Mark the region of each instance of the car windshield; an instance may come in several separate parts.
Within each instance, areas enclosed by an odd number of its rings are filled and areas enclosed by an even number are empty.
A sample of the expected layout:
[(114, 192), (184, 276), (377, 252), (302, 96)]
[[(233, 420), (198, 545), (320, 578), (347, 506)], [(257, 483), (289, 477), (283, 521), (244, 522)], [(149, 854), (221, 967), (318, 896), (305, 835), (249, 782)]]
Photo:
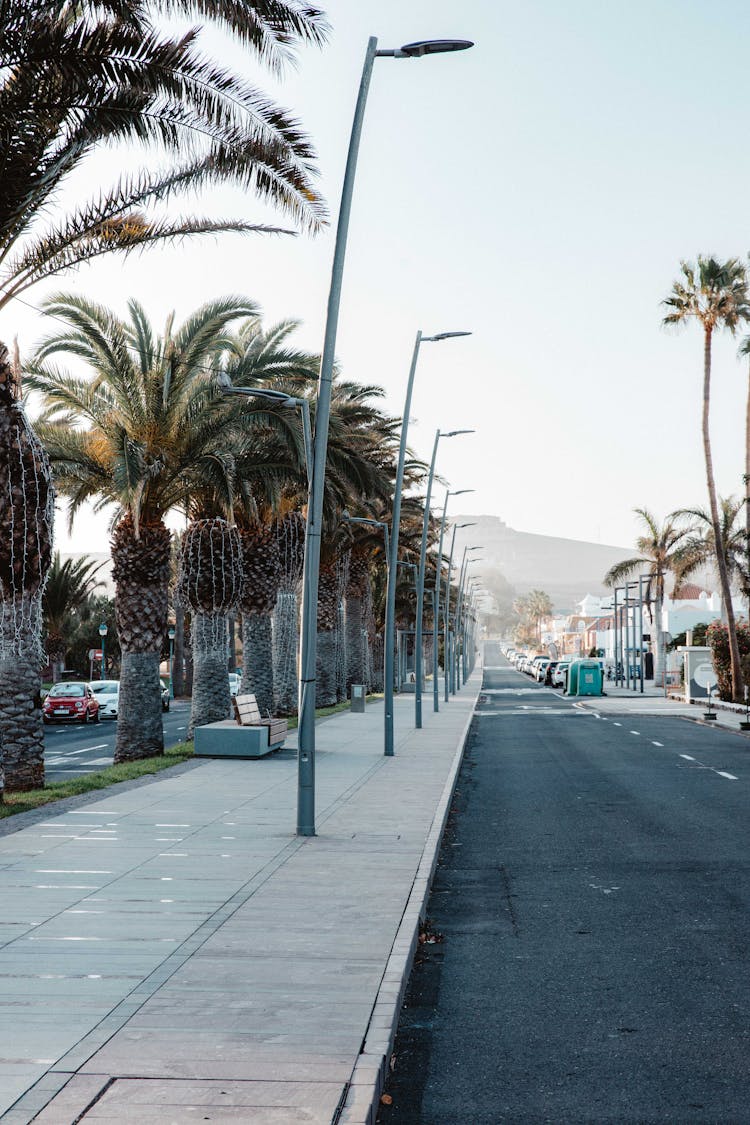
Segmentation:
[(91, 686), (94, 694), (117, 694), (119, 690), (119, 681), (105, 681), (93, 682)]
[(53, 686), (49, 693), (49, 697), (79, 698), (83, 697), (85, 693), (85, 686), (81, 683), (60, 683)]

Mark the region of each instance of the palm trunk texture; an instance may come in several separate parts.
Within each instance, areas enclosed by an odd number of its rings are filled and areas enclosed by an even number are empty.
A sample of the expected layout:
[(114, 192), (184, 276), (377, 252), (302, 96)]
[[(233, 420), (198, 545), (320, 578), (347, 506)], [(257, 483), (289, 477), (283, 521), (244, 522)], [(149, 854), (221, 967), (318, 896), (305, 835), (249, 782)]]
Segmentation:
[(41, 679), (36, 662), (16, 657), (0, 661), (0, 730), (2, 737), (4, 784), (9, 791), (23, 791), (44, 786), (44, 736), (41, 707)]
[(172, 676), (173, 680), (173, 687), (175, 698), (185, 695), (185, 676), (184, 672), (185, 650), (185, 618), (184, 607), (179, 597), (174, 597), (175, 621), (175, 633)]
[(195, 613), (193, 617), (193, 686), (191, 715), (188, 730), (188, 738), (192, 738), (195, 727), (230, 718), (231, 706), (227, 662), (227, 635), (228, 625), (226, 615)]
[(262, 716), (274, 711), (273, 637), (272, 618), (270, 614), (258, 614), (245, 611), (243, 615), (243, 690), (254, 694)]
[(275, 696), (275, 711), (282, 716), (295, 715), (298, 705), (298, 600), (296, 592), (292, 590), (282, 590), (278, 593), (274, 617), (273, 642), (273, 672)]
[(718, 570), (723, 602), (726, 608), (728, 635), (731, 662), (732, 698), (739, 702), (743, 697), (743, 680), (737, 633), (725, 552), (715, 484), (709, 426), (712, 334), (710, 328), (704, 331), (704, 367), (702, 431), (707, 481)]
[(169, 532), (161, 521), (141, 527), (137, 538), (132, 520), (129, 515), (118, 524), (112, 538), (113, 577), (116, 589), (116, 617), (122, 657), (119, 708), (114, 763), (161, 755), (164, 750), (159, 672), (162, 646), (167, 627), (171, 539)]
[(339, 575), (335, 560), (320, 568), (318, 600), (317, 628), (316, 681), (316, 706), (325, 707), (335, 705), (338, 701), (338, 668), (339, 646), (338, 635)]

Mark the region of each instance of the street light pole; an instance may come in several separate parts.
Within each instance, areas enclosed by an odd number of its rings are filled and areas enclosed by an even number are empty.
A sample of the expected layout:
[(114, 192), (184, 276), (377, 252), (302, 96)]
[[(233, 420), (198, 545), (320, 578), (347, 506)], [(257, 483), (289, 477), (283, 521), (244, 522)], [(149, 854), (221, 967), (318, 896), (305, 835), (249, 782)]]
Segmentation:
[[(443, 543), (448, 502), (450, 496), (456, 496), (475, 491), (472, 489), (446, 491), (440, 530), (436, 570), (433, 621), (434, 642), (433, 647), (433, 712), (439, 712), (439, 697), (438, 674), (439, 669), (437, 636), (440, 611), (440, 593), (442, 581)], [(444, 665), (447, 670), (447, 634), (444, 643)], [(448, 578), (450, 582), (450, 569)]]
[[(448, 566), (444, 615), (444, 649), (447, 653), (450, 646), (450, 606), (454, 548), (457, 529), (462, 529), (472, 526), (476, 526), (476, 522), (466, 522), (461, 524), (454, 524), (453, 528)], [(449, 659), (447, 655), (445, 659), (444, 692), (444, 701), (448, 703), (451, 690), (456, 691), (452, 688), (453, 680), (453, 654), (451, 650)], [(455, 631), (453, 636), (455, 645)], [(467, 547), (464, 552), (465, 559)]]
[(168, 635), (170, 647), (169, 652), (169, 694), (171, 699), (174, 699), (173, 666), (174, 646), (174, 642), (176, 634), (176, 628), (171, 624), (168, 630)]
[(101, 639), (101, 655), (100, 680), (105, 680), (105, 641), (108, 631), (108, 627), (106, 623), (102, 622), (99, 627), (99, 632)]
[(324, 489), (334, 360), (346, 248), (358, 154), (369, 87), (375, 58), (386, 56), (405, 58), (465, 49), (473, 44), (467, 41), (427, 41), (408, 44), (397, 50), (378, 51), (376, 36), (368, 41), (351, 132), (337, 226), (318, 389), (311, 479), (309, 483), (304, 558), (298, 751), (297, 835), (315, 836), (315, 769), (316, 629)]
[(421, 344), (425, 342), (438, 342), (447, 339), (471, 334), (467, 332), (446, 332), (424, 337), (420, 329), (416, 336), (408, 378), (401, 429), (397, 470), (392, 511), (389, 577), (387, 586), (384, 647), (384, 756), (394, 756), (394, 695), (393, 691), (394, 675), (395, 616), (395, 607), (401, 508), (409, 421), (414, 380)]

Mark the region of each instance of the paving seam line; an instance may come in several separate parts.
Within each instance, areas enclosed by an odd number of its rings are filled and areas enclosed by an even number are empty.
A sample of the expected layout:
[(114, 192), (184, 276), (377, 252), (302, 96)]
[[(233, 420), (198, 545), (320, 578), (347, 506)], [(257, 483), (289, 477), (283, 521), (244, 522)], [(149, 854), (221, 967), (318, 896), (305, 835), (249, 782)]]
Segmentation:
[(418, 941), (419, 924), (424, 915), (444, 833), (480, 689), (477, 687), (468, 718), (460, 735), (455, 755), (426, 839), (421, 859), (406, 903), (369, 1020), (360, 1054), (345, 1088), (348, 1092), (342, 1110), (337, 1109), (330, 1125), (375, 1125), (382, 1092), (388, 1072), (399, 1020), (401, 1006), (406, 990)]

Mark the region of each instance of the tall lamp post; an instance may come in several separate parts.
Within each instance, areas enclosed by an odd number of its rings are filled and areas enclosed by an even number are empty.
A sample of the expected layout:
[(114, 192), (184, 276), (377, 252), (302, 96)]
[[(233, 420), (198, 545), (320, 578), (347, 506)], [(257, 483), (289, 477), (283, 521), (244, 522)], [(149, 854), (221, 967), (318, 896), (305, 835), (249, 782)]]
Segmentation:
[(105, 639), (108, 633), (108, 627), (106, 623), (102, 622), (99, 627), (99, 633), (101, 640), (101, 657), (100, 680), (105, 680)]
[(168, 631), (169, 645), (169, 694), (171, 699), (174, 699), (173, 666), (174, 654), (174, 642), (176, 634), (175, 626), (170, 624)]
[[(475, 491), (472, 489), (463, 489), (459, 490), (446, 490), (440, 529), (435, 582), (435, 594), (433, 602), (433, 633), (434, 637), (433, 650), (433, 712), (439, 712), (439, 699), (438, 672), (439, 668), (437, 639), (439, 626), (440, 606), (440, 594), (442, 581), (443, 543), (448, 502), (450, 497), (469, 493)], [(447, 634), (444, 641), (444, 655), (443, 660), (445, 669), (447, 670), (448, 655)]]
[(422, 729), (422, 719), (423, 662), (422, 657), (423, 608), (427, 542), (430, 514), (431, 493), (438, 447), (441, 438), (447, 438), (475, 432), (471, 430), (456, 430), (443, 433), (438, 429), (435, 436), (428, 478), (424, 509), (418, 578), (415, 636), (415, 728)]
[(467, 49), (473, 43), (463, 40), (431, 40), (409, 43), (398, 49), (377, 50), (377, 37), (371, 37), (368, 42), (352, 126), (338, 218), (318, 390), (311, 480), (309, 486), (304, 557), (298, 757), (297, 835), (315, 836), (315, 777), (316, 627), (324, 488), (334, 360), (346, 248), (358, 154), (365, 110), (373, 66), (377, 57), (412, 58)]
[(395, 630), (395, 609), (400, 519), (408, 429), (414, 380), (421, 344), (425, 342), (440, 342), (446, 339), (470, 335), (470, 332), (460, 331), (444, 332), (424, 337), (420, 329), (416, 337), (408, 378), (400, 438), (399, 452), (392, 513), (391, 532), (391, 552), (386, 601), (386, 616), (384, 646), (385, 703), (384, 724), (384, 756), (394, 756), (394, 702), (393, 697)]
[[(456, 651), (456, 670), (455, 675), (456, 687), (460, 688), (465, 680), (465, 637), (466, 605), (465, 586), (468, 575), (468, 568), (474, 561), (482, 561), (482, 559), (467, 559), (467, 551), (481, 548), (475, 547), (466, 547), (464, 553), (463, 577), (461, 581), (457, 600), (456, 617), (454, 628), (454, 633), (457, 643), (460, 637), (461, 652)], [(464, 673), (462, 679), (461, 668)]]
[[(453, 567), (453, 558), (456, 534), (457, 529), (464, 529), (471, 526), (476, 526), (476, 522), (467, 522), (453, 525), (446, 583), (446, 593), (444, 611), (444, 651), (450, 655), (450, 659), (446, 655), (445, 664), (444, 702), (449, 702), (450, 690), (456, 690), (452, 688), (453, 676), (453, 656), (452, 647), (455, 642), (455, 632), (453, 636), (453, 642), (450, 641), (451, 634), (450, 627), (450, 613), (451, 587)], [(466, 557), (466, 548), (463, 556)], [(481, 549), (477, 547), (470, 549)]]

